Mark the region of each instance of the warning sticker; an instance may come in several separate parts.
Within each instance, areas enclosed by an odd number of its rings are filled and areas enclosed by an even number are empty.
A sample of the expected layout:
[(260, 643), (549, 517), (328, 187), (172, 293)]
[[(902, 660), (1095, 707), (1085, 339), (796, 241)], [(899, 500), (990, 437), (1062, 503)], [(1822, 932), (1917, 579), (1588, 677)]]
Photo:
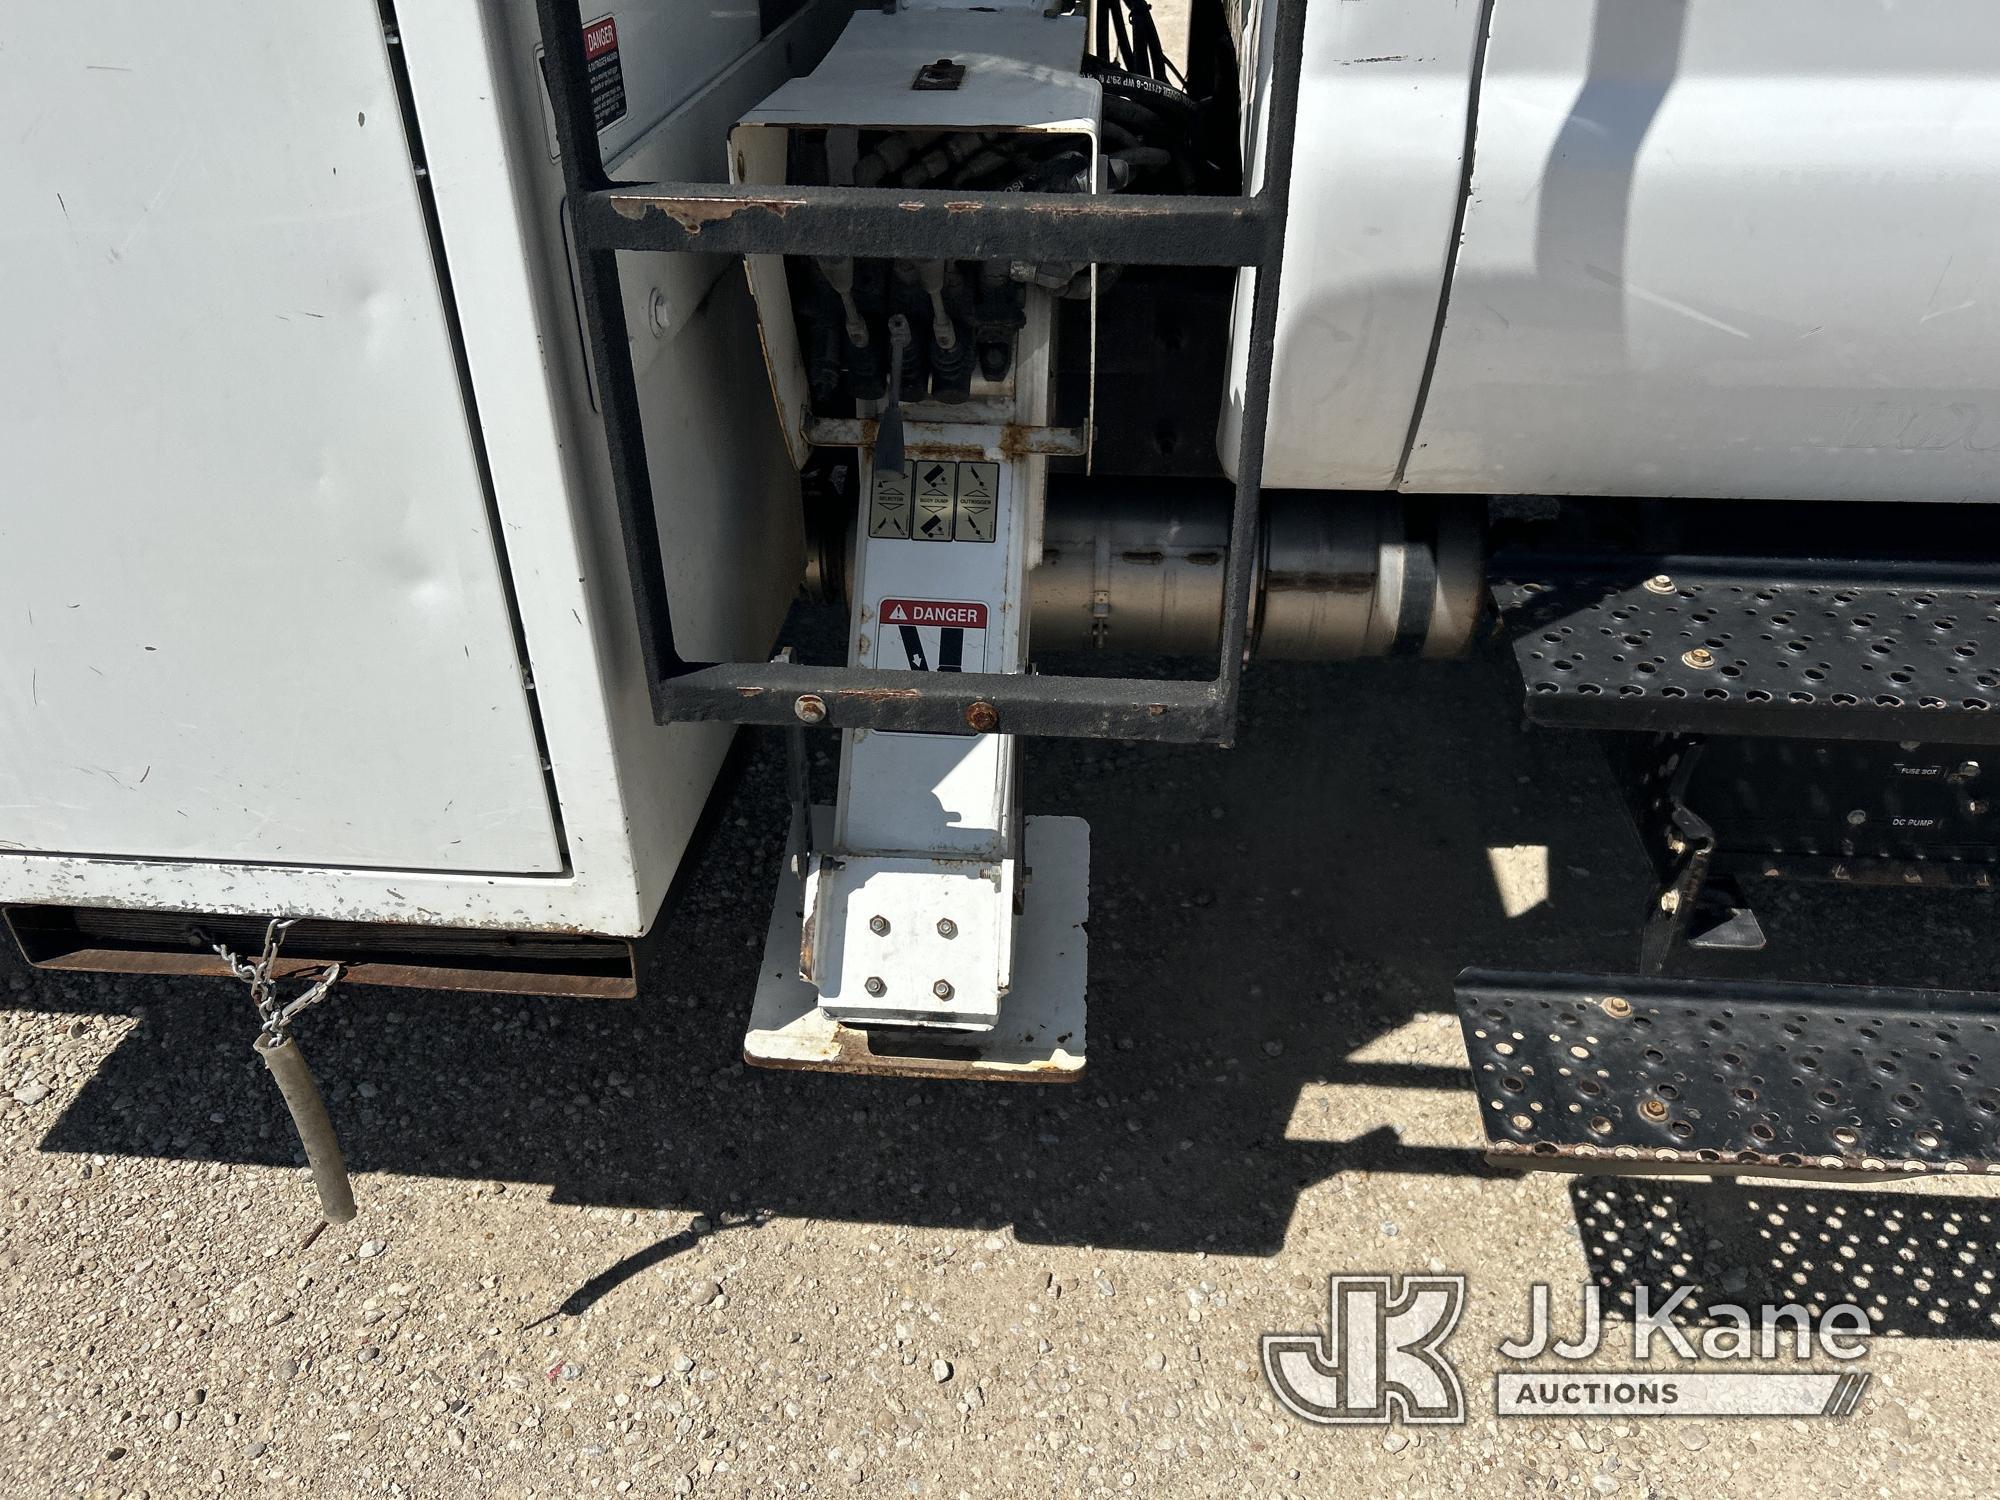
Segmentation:
[(956, 473), (958, 465), (951, 461), (917, 459), (913, 467), (915, 486), (915, 536), (918, 540), (948, 542), (953, 539), (953, 516), (956, 500)]
[(999, 478), (999, 465), (992, 462), (965, 461), (957, 463), (954, 538), (960, 541), (993, 542)]
[(889, 670), (977, 672), (984, 671), (988, 608), (985, 603), (887, 598), (878, 606), (876, 666)]
[(1001, 466), (996, 462), (920, 458), (905, 464), (900, 473), (877, 473), (870, 502), (869, 537), (939, 542), (963, 541), (989, 543), (995, 540)]
[(870, 506), (868, 535), (873, 538), (909, 539), (911, 535), (912, 513), (912, 476), (914, 464), (906, 462), (900, 470), (875, 471)]
[(586, 24), (584, 28), (584, 46), (588, 83), (596, 128), (600, 131), (626, 116), (627, 104), (615, 18), (608, 14)]

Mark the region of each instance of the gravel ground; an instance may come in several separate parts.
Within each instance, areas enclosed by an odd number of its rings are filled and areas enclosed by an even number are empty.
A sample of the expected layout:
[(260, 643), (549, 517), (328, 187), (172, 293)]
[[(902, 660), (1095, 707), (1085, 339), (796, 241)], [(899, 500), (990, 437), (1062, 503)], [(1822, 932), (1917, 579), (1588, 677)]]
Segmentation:
[[(349, 988), (301, 1026), (356, 1172), (361, 1219), (300, 1248), (315, 1215), (280, 1104), (251, 1051), (247, 1001), (224, 983), (41, 975), (0, 957), (0, 1339), (6, 1493), (181, 1496), (257, 1489), (430, 1496), (709, 1495), (1426, 1495), (1989, 1494), (1997, 1446), (1977, 1415), (2000, 1388), (1989, 1354), (1996, 1234), (1979, 1184), (1866, 1189), (1497, 1175), (1484, 1167), (1448, 988), (1460, 964), (1628, 968), (1645, 873), (1590, 745), (1522, 730), (1500, 679), (1481, 665), (1261, 669), (1238, 750), (1041, 743), (1028, 749), (1026, 806), (1087, 817), (1093, 828), (1091, 1068), (1073, 1087), (876, 1082), (745, 1070), (738, 1050), (784, 827), (778, 747), (759, 741), (632, 1003), (496, 999)], [(1520, 1327), (1528, 1283), (1551, 1281), (1560, 1299), (1594, 1273), (1699, 1282), (1747, 1301), (1857, 1296), (1881, 1326), (1862, 1409), (1846, 1422), (1493, 1421), (1494, 1344)], [(1469, 1271), (1472, 1302), (1452, 1344), (1472, 1401), (1462, 1430), (1314, 1429), (1282, 1413), (1257, 1374), (1257, 1335), (1318, 1326), (1330, 1271)], [(1991, 905), (1977, 897), (1772, 893), (1773, 946), (1754, 971), (1977, 984), (1990, 956)]]

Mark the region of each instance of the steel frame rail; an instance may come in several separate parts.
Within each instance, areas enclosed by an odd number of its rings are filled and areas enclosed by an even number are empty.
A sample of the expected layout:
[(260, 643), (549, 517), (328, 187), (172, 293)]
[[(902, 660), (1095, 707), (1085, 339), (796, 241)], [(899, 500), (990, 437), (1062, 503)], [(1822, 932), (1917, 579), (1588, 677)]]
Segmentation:
[[(536, 0), (544, 58), (577, 260), (587, 349), (597, 387), (655, 719), (660, 723), (701, 720), (780, 725), (804, 718), (842, 728), (1120, 738), (1225, 744), (1233, 735), (1250, 626), (1262, 472), (1307, 0), (1278, 0), (1263, 179), (1259, 191), (1244, 197), (1109, 196), (671, 182), (614, 184), (604, 168), (588, 85), (578, 0)], [(934, 674), (778, 662), (722, 663), (685, 660), (677, 648), (618, 273), (617, 255), (633, 251), (950, 258), (1020, 257), (1096, 263), (1241, 267), (1256, 270), (1217, 673), (1210, 681), (978, 673)]]

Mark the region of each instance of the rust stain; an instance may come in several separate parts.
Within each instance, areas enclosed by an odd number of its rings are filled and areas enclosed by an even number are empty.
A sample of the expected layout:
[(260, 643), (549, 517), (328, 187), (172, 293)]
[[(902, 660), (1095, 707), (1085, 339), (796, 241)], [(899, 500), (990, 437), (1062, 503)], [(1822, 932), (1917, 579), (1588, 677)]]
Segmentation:
[(622, 216), (637, 223), (653, 212), (665, 213), (691, 235), (699, 235), (708, 225), (726, 223), (741, 213), (768, 212), (782, 219), (792, 208), (804, 205), (798, 197), (761, 196), (744, 199), (667, 198), (629, 194), (611, 194), (612, 207)]
[[(552, 996), (570, 998), (629, 999), (637, 996), (636, 979), (630, 976), (506, 970), (436, 964), (360, 961), (342, 961), (345, 983), (461, 992)], [(135, 975), (233, 978), (220, 958), (204, 953), (84, 948), (37, 961), (35, 967), (61, 972), (122, 973)], [(316, 977), (329, 966), (325, 959), (280, 956), (273, 966), (274, 978)]]
[(853, 688), (839, 690), (835, 695), (841, 702), (852, 701), (874, 704), (898, 700), (919, 701), (923, 695), (920, 688)]
[(975, 1046), (961, 1046), (929, 1055), (876, 1050), (865, 1031), (836, 1024), (823, 1050), (816, 1058), (753, 1056), (746, 1047), (743, 1056), (748, 1065), (784, 1070), (861, 1074), (935, 1080), (985, 1079), (995, 1081), (1067, 1083), (1079, 1080), (1084, 1069), (1059, 1066), (1052, 1057), (1003, 1062), (982, 1057)]
[(1005, 424), (1002, 430), (999, 445), (1000, 452), (1009, 459), (1030, 456), (1033, 450), (1033, 429), (1023, 424)]
[(809, 914), (802, 914), (801, 937), (799, 961), (801, 975), (810, 976), (815, 972), (815, 948), (817, 907)]
[(1819, 1154), (1757, 1152), (1752, 1150), (1685, 1149), (1662, 1147), (1563, 1145), (1543, 1140), (1532, 1144), (1492, 1140), (1486, 1149), (1489, 1157), (1506, 1157), (1522, 1166), (1572, 1170), (1579, 1163), (1588, 1163), (1594, 1170), (1644, 1172), (1666, 1165), (1698, 1168), (1721, 1175), (1747, 1171), (1770, 1172), (1844, 1173), (1858, 1178), (1942, 1174), (2000, 1175), (2000, 1163), (1952, 1161), (1941, 1162), (1869, 1156), (1856, 1157)]

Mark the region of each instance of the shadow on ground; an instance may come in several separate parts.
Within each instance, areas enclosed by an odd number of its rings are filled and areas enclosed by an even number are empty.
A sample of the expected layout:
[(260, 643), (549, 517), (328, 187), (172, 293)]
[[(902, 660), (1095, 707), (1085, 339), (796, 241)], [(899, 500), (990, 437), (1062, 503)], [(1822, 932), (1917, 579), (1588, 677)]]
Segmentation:
[[(1406, 1146), (1393, 1118), (1343, 1143), (1285, 1139), (1301, 1088), (1318, 1081), (1428, 1088), (1465, 1087), (1461, 1069), (1356, 1060), (1356, 1052), (1420, 1014), (1450, 1009), (1452, 976), (1464, 965), (1630, 971), (1649, 879), (1592, 741), (1522, 728), (1504, 676), (1483, 665), (1367, 664), (1254, 671), (1237, 750), (1042, 741), (1029, 746), (1023, 799), (1031, 811), (1083, 815), (1093, 835), (1090, 1071), (1074, 1086), (952, 1085), (760, 1072), (738, 1058), (785, 825), (781, 746), (774, 735), (755, 742), (633, 1003), (485, 998), (352, 988), (304, 1022), (301, 1034), (356, 1170), (549, 1183), (558, 1201), (962, 1227), (1014, 1226), (1022, 1240), (1147, 1249), (1271, 1253), (1281, 1246), (1301, 1188), (1344, 1172), (1486, 1174), (1479, 1150)], [(227, 983), (36, 974), (21, 1003), (47, 1009), (138, 1012), (142, 1018), (41, 1142), (45, 1150), (287, 1163), (296, 1146), (251, 1050), (247, 1000)], [(1866, 924), (1832, 892), (1786, 895), (1774, 913), (1775, 950), (1732, 971), (1949, 983), (1967, 975), (1928, 971), (1957, 957), (1976, 975), (1966, 930), (1990, 924), (1991, 904), (1969, 894), (1873, 893)], [(1510, 918), (1497, 891), (1489, 847), (1548, 845), (1548, 899)]]
[(1877, 1334), (1990, 1339), (2000, 1336), (2000, 1216), (1992, 1199), (1826, 1188), (1800, 1183), (1673, 1182), (1656, 1179), (1577, 1178), (1570, 1190), (1593, 1280), (1611, 1291), (1605, 1306), (1633, 1316), (1633, 1286), (1691, 1286), (1690, 1308), (1730, 1302), (1750, 1310), (1796, 1302), (1816, 1316), (1847, 1301), (1863, 1309)]

